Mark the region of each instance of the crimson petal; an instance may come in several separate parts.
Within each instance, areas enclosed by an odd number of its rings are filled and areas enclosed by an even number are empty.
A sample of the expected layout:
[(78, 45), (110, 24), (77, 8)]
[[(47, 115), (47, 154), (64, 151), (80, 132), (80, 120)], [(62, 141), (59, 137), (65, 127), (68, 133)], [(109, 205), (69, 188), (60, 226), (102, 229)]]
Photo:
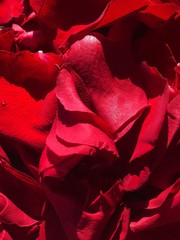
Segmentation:
[[(116, 134), (115, 138), (118, 139), (129, 130), (132, 126), (133, 121), (137, 119), (148, 106), (145, 92), (141, 88), (134, 84), (134, 76), (133, 76), (135, 64), (129, 56), (118, 44), (117, 47), (113, 41), (106, 39), (99, 35), (93, 36), (89, 35), (72, 45), (69, 51), (64, 56), (65, 61), (72, 66), (81, 78), (85, 89), (87, 89), (92, 106), (92, 110), (105, 121), (111, 128), (113, 133)], [(121, 131), (125, 129), (122, 134)]]
[[(97, 17), (98, 18), (94, 21), (88, 24), (79, 23), (78, 25), (72, 25), (71, 28), (64, 30), (61, 26), (58, 32), (57, 37), (55, 41), (55, 45), (59, 47), (66, 48), (77, 40), (83, 37), (91, 32), (95, 29), (107, 26), (116, 20), (120, 19), (127, 15), (146, 7), (149, 2), (148, 0), (137, 0), (139, 1), (128, 0), (128, 2), (124, 0), (117, 0), (113, 1), (110, 1), (107, 5), (102, 14)], [(44, 16), (46, 16), (46, 11), (44, 11)], [(49, 21), (48, 17), (46, 21)], [(80, 7), (77, 4), (78, 8)]]
[(70, 74), (66, 69), (62, 69), (60, 74), (58, 78), (57, 93), (58, 103), (59, 101), (57, 116), (46, 142), (47, 143), (47, 147), (43, 154), (41, 159), (40, 170), (42, 172), (46, 171), (44, 170), (50, 171), (50, 167), (55, 168), (60, 170), (59, 174), (62, 177), (68, 173), (80, 160), (84, 155), (95, 155), (97, 151), (102, 151), (102, 157), (105, 150), (109, 156), (109, 159), (106, 157), (108, 163), (110, 163), (114, 157), (118, 155), (115, 145), (112, 138), (111, 133), (107, 124), (100, 118), (92, 112), (86, 107), (81, 100), (78, 95), (73, 81), (79, 77), (75, 74)]
[(56, 107), (56, 100), (54, 92), (49, 93), (45, 99), (45, 101), (42, 100), (37, 102), (22, 88), (9, 83), (4, 78), (0, 78), (1, 90), (0, 120), (1, 124), (0, 131), (1, 136), (8, 137), (10, 141), (10, 139), (15, 139), (19, 142), (38, 150), (42, 149), (44, 147), (46, 138), (51, 124), (54, 119), (54, 110)]
[[(55, 84), (58, 70), (55, 65), (61, 65), (62, 59), (56, 55), (52, 53), (48, 53), (46, 54), (41, 51), (36, 53), (32, 53), (28, 51), (22, 51), (18, 53), (14, 53), (5, 51), (0, 51), (0, 66), (1, 64), (0, 74), (10, 82), (20, 86), (26, 89), (32, 96), (38, 100), (45, 97), (47, 93), (55, 87)], [(33, 86), (36, 85), (36, 88)]]
[(145, 89), (147, 93), (149, 99), (149, 103), (151, 106), (150, 111), (145, 120), (142, 126), (137, 143), (136, 147), (133, 154), (131, 158), (131, 161), (138, 158), (143, 155), (146, 154), (152, 150), (156, 145), (159, 135), (161, 129), (164, 121), (164, 119), (166, 112), (169, 99), (169, 90), (168, 85), (166, 80), (162, 78), (162, 76), (158, 73), (156, 69), (150, 68), (145, 64), (143, 62), (142, 69), (143, 73), (144, 71), (144, 78), (146, 75), (146, 81), (144, 84), (146, 85)]
[[(78, 238), (81, 240), (85, 239), (89, 240), (93, 239), (96, 240), (100, 239), (104, 231), (105, 231), (106, 225), (110, 219), (116, 208), (121, 202), (123, 194), (123, 187), (121, 181), (117, 181), (108, 191), (104, 193), (100, 193), (100, 194), (90, 205), (82, 214), (81, 219), (78, 225)], [(122, 235), (121, 238), (123, 240), (124, 238)], [(121, 234), (124, 235), (124, 233)]]
[(38, 221), (30, 217), (22, 211), (11, 201), (4, 195), (1, 192), (0, 194), (0, 220), (8, 231), (13, 237), (13, 239), (30, 239), (31, 236), (32, 238), (31, 231), (33, 235), (33, 232), (38, 230)]
[[(174, 189), (171, 187), (163, 192), (162, 193), (159, 197), (160, 199), (153, 200), (150, 203), (149, 207), (156, 207), (158, 208), (144, 210), (144, 211), (137, 221), (133, 221), (130, 223), (130, 227), (134, 232), (159, 227), (163, 225), (178, 222), (180, 221), (180, 218), (178, 213), (180, 208), (180, 203), (179, 178), (173, 185)], [(170, 192), (168, 198), (167, 195), (166, 191)], [(162, 205), (162, 199), (161, 199), (162, 197), (164, 202)]]
[(15, 35), (13, 30), (11, 29), (4, 29), (0, 30), (0, 50), (2, 50), (11, 51), (14, 43), (14, 35)]
[(21, 0), (2, 0), (0, 3), (0, 24), (2, 24), (2, 25), (9, 22), (12, 18), (16, 18), (20, 16), (23, 12), (24, 8), (23, 7), (23, 1)]

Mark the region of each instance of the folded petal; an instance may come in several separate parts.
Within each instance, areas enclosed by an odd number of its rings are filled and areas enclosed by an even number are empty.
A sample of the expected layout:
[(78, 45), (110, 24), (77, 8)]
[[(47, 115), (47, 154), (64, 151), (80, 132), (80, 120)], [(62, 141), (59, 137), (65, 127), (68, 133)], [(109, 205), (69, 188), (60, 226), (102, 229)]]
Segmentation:
[[(58, 84), (56, 90), (57, 91), (58, 107), (57, 116), (46, 142), (47, 146), (42, 156), (40, 166), (40, 171), (43, 172), (51, 167), (54, 168), (59, 169), (61, 177), (69, 172), (80, 160), (85, 155), (93, 156), (97, 154), (101, 160), (101, 157), (107, 160), (102, 164), (109, 165), (118, 154), (113, 140), (111, 134), (109, 126), (99, 117), (90, 110), (81, 100), (77, 92), (74, 81), (78, 81), (79, 77), (72, 70), (71, 75), (66, 69), (62, 69), (58, 78)], [(104, 155), (105, 151), (108, 157)]]
[[(159, 227), (168, 224), (175, 223), (180, 221), (180, 218), (178, 213), (180, 208), (180, 199), (179, 182), (179, 178), (173, 185), (173, 186), (166, 190), (161, 193), (157, 198), (150, 201), (146, 211), (145, 209), (140, 216), (137, 216), (138, 221), (133, 221), (130, 223), (130, 227), (134, 232)], [(156, 209), (151, 209), (154, 208)]]
[[(78, 238), (81, 240), (85, 239), (89, 240), (92, 239), (99, 239), (103, 236), (102, 235), (106, 230), (106, 225), (110, 220), (111, 222), (111, 217), (117, 207), (120, 203), (123, 195), (123, 186), (122, 186), (120, 181), (119, 181), (113, 185), (107, 192), (103, 193), (100, 194), (90, 205), (82, 214), (81, 219), (78, 225)], [(121, 239), (125, 239), (122, 236)]]
[(169, 90), (167, 82), (155, 69), (151, 68), (150, 68), (145, 64), (142, 65), (142, 70), (144, 73), (144, 79), (146, 75), (146, 81), (143, 83), (145, 87), (145, 90), (149, 99), (149, 103), (151, 106), (150, 110), (142, 126), (141, 131), (139, 135), (136, 147), (133, 154), (131, 158), (131, 161), (138, 158), (143, 155), (146, 154), (152, 150), (156, 146), (159, 135), (160, 132), (163, 124), (169, 99)]
[[(10, 199), (21, 209), (33, 218), (38, 219), (40, 220), (42, 216), (41, 216), (44, 203), (44, 196), (41, 188), (39, 183), (27, 174), (24, 173), (11, 166), (6, 160), (1, 157), (0, 170), (0, 178), (1, 182), (0, 187), (0, 192), (4, 194)], [(36, 195), (36, 198), (33, 197)], [(25, 198), (23, 197), (26, 196)]]
[(85, 3), (79, 0), (73, 1), (70, 0), (66, 1), (62, 0), (57, 2), (56, 0), (52, 1), (47, 0), (42, 2), (41, 0), (37, 1), (38, 0), (31, 0), (31, 5), (36, 12), (40, 19), (49, 25), (58, 26), (62, 29), (67, 29), (75, 25), (83, 25), (88, 24), (95, 21), (100, 15), (103, 11), (107, 5), (110, 9), (107, 14), (107, 19), (113, 21), (117, 19), (117, 16), (126, 15), (140, 8), (145, 6), (148, 1), (143, 0), (139, 0), (135, 2), (130, 0), (128, 1), (123, 1), (115, 0), (117, 1), (104, 0), (98, 1), (92, 0), (94, 1), (89, 1), (89, 0)]
[(30, 217), (21, 210), (11, 201), (4, 195), (0, 192), (0, 222), (4, 224), (2, 225), (6, 227), (5, 228), (9, 234), (6, 235), (9, 237), (9, 235), (14, 239), (33, 239), (31, 238), (37, 236), (38, 230), (38, 221)]
[(64, 56), (65, 61), (72, 66), (81, 78), (85, 88), (89, 95), (93, 111), (104, 120), (106, 121), (111, 128), (117, 139), (122, 135), (121, 132), (123, 129), (128, 128), (122, 133), (124, 134), (129, 130), (133, 121), (137, 119), (148, 106), (145, 92), (133, 82), (137, 81), (133, 75), (135, 64), (126, 52), (121, 49), (121, 45), (117, 45), (112, 41), (98, 35), (96, 36), (87, 36), (79, 42), (78, 40)]
[[(116, 20), (121, 19), (121, 18), (141, 9), (145, 7), (146, 7), (149, 2), (148, 0), (140, 0), (136, 1), (128, 0), (128, 2), (123, 0), (116, 0), (114, 1), (100, 1), (104, 4), (102, 5), (101, 6), (101, 11), (100, 11), (98, 16), (90, 21), (88, 25), (87, 23), (89, 22), (84, 22), (82, 21), (76, 24), (71, 23), (71, 24), (68, 29), (64, 29), (65, 27), (69, 22), (70, 21), (66, 21), (67, 17), (66, 16), (65, 21), (62, 21), (59, 23), (63, 25), (61, 25), (55, 42), (58, 47), (66, 48), (77, 40), (80, 39), (91, 32), (95, 29), (107, 26)], [(47, 22), (48, 25), (48, 23), (53, 24), (50, 22), (54, 19), (51, 20), (51, 15), (49, 19), (46, 14), (48, 12), (44, 11), (44, 14), (42, 14), (44, 18), (43, 20)], [(74, 11), (76, 15), (77, 19), (82, 15), (80, 14), (78, 15), (79, 10), (84, 12), (84, 8), (81, 10), (81, 6), (80, 9), (78, 4), (78, 10)], [(96, 9), (96, 8), (99, 3), (99, 1), (97, 5), (93, 1), (94, 7), (93, 5), (91, 6)], [(52, 11), (53, 15), (52, 16), (54, 16), (55, 11)], [(41, 13), (43, 13), (43, 11), (39, 13), (41, 18)], [(44, 6), (47, 6), (45, 4), (49, 1), (45, 2)], [(63, 1), (59, 3), (61, 5)], [(53, 21), (54, 24), (57, 21)], [(85, 6), (82, 5), (82, 7), (85, 7)], [(93, 10), (94, 13), (94, 9)]]
[(145, 10), (144, 9), (140, 15), (140, 18), (149, 26), (155, 28), (153, 27), (157, 27), (160, 24), (169, 19), (174, 15), (175, 15), (179, 12), (180, 8), (180, 6), (177, 4), (166, 2), (168, 3), (154, 3), (154, 1), (152, 1)]

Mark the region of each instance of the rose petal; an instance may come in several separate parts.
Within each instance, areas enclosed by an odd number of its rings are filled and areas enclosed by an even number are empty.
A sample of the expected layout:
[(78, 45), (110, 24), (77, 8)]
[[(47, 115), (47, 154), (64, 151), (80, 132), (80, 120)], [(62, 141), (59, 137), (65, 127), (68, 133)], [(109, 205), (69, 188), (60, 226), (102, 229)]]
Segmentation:
[(148, 26), (153, 27), (153, 28), (158, 26), (158, 25), (164, 21), (166, 21), (171, 17), (179, 12), (180, 8), (180, 6), (177, 5), (172, 3), (165, 3), (161, 4), (152, 2), (152, 3), (148, 5), (148, 6), (145, 10), (144, 9), (140, 15), (140, 19), (144, 21)]
[[(113, 132), (117, 134), (117, 139), (120, 138), (122, 130), (126, 127), (128, 132), (130, 123), (139, 117), (148, 106), (146, 96), (142, 89), (133, 83), (135, 80), (133, 75), (134, 71), (134, 63), (127, 53), (123, 57), (124, 52), (121, 46), (116, 46), (114, 42), (109, 41), (99, 36), (87, 36), (83, 39), (75, 43), (65, 55), (64, 58), (72, 67), (77, 72), (86, 88), (92, 103), (92, 110), (103, 119), (106, 121), (111, 128)], [(133, 100), (136, 95), (136, 101)]]
[[(42, 25), (40, 29), (37, 28), (37, 30), (33, 30), (31, 29), (34, 29), (33, 26), (29, 27), (31, 30), (27, 31), (16, 24), (13, 24), (12, 27), (14, 29), (15, 33), (15, 40), (21, 50), (27, 49), (33, 51), (37, 51), (40, 49), (48, 49), (49, 45), (52, 44), (52, 39), (53, 39), (55, 35), (55, 31), (51, 29), (46, 27), (46, 28)], [(26, 22), (26, 26), (29, 23), (30, 26), (30, 22)]]
[[(179, 145), (175, 146), (177, 147), (173, 146), (174, 147), (170, 151), (166, 153), (165, 157), (159, 162), (158, 162), (157, 166), (154, 167), (152, 174), (149, 180), (149, 183), (157, 188), (164, 190), (165, 189), (171, 185), (173, 181), (175, 181), (179, 176), (180, 172), (179, 153), (180, 155)], [(162, 176), (166, 176), (167, 177), (162, 177)]]
[(84, 155), (94, 155), (98, 152), (102, 152), (102, 157), (104, 156), (103, 151), (107, 152), (109, 159), (105, 157), (106, 161), (105, 162), (109, 164), (111, 163), (115, 156), (117, 156), (117, 151), (114, 144), (113, 140), (111, 138), (109, 128), (103, 121), (86, 107), (81, 100), (78, 95), (75, 88), (74, 81), (78, 76), (69, 73), (67, 70), (63, 69), (60, 74), (58, 78), (57, 92), (57, 96), (59, 104), (58, 107), (58, 111), (56, 120), (53, 125), (52, 129), (47, 139), (47, 148), (42, 157), (40, 167), (41, 172), (55, 166), (55, 168), (60, 170), (59, 174), (63, 177), (65, 175), (77, 164)]
[(179, 115), (180, 109), (180, 95), (178, 95), (173, 98), (173, 99), (169, 104), (167, 109), (168, 117), (168, 147), (172, 142), (172, 141), (179, 137), (178, 136), (180, 129), (180, 113)]
[(42, 21), (43, 21), (48, 24), (47, 25), (51, 24), (53, 26), (60, 26), (60, 28), (67, 29), (71, 27), (73, 25), (87, 24), (95, 20), (96, 20), (110, 0), (102, 0), (98, 2), (94, 0), (84, 2), (79, 0), (73, 1), (70, 0), (66, 1), (63, 0), (59, 1), (53, 0), (55, 1), (48, 1), (50, 0), (43, 1), (31, 0), (30, 3), (33, 8)]
[[(82, 240), (85, 239), (89, 240), (92, 239), (100, 239), (106, 227), (105, 227), (111, 216), (120, 202), (123, 194), (123, 188), (120, 181), (119, 181), (113, 185), (108, 191), (99, 195), (82, 214), (81, 219), (78, 225), (78, 238)], [(121, 235), (121, 239), (125, 239), (122, 237)]]
[(147, 86), (145, 87), (149, 100), (149, 102), (151, 106), (150, 111), (145, 120), (141, 129), (141, 132), (138, 139), (136, 147), (133, 154), (131, 158), (131, 161), (138, 158), (143, 155), (146, 154), (152, 150), (156, 145), (159, 135), (161, 129), (163, 124), (168, 102), (169, 100), (169, 89), (166, 80), (162, 78), (163, 77), (159, 75), (155, 69), (149, 68), (146, 64), (142, 64), (142, 69), (147, 77), (146, 76), (146, 81), (144, 84)]
[(20, 227), (29, 227), (34, 225), (37, 224), (37, 221), (31, 218), (14, 205), (6, 196), (1, 193), (0, 194), (0, 214), (1, 222), (3, 222), (5, 224), (14, 224)]
[(9, 138), (16, 139), (21, 142), (36, 149), (42, 149), (44, 146), (46, 137), (50, 126), (54, 118), (54, 105), (56, 108), (56, 101), (55, 96), (53, 92), (46, 96), (46, 100), (37, 102), (22, 88), (9, 83), (4, 79), (0, 77), (1, 91), (0, 120), (1, 124), (0, 131), (1, 135), (8, 136)]
[(39, 232), (39, 236), (35, 239), (38, 240), (59, 240), (59, 236), (61, 236), (61, 240), (67, 240), (67, 238), (62, 227), (62, 225), (59, 220), (55, 211), (49, 203), (46, 204), (46, 209), (44, 213), (44, 221), (39, 225), (40, 229)]
[(30, 239), (34, 239), (38, 232), (38, 221), (33, 219), (26, 214), (21, 210), (12, 202), (4, 195), (0, 192), (0, 220), (3, 224), (4, 227), (13, 239), (25, 239), (29, 240)]
[[(16, 205), (33, 218), (37, 219), (41, 219), (41, 215), (44, 202), (44, 197), (42, 191), (38, 182), (36, 181), (31, 177), (26, 174), (21, 172), (14, 168), (5, 160), (1, 160), (0, 167), (0, 178), (1, 182), (5, 182), (5, 184), (1, 184), (0, 187), (0, 192), (4, 193), (7, 197), (13, 201)], [(34, 198), (34, 195), (36, 195), (36, 198)], [(23, 192), (24, 195), (20, 194)], [(26, 196), (25, 198), (22, 196)]]
[(9, 22), (12, 18), (16, 18), (20, 16), (23, 12), (23, 1), (19, 0), (2, 0), (0, 3), (0, 24), (4, 24)]
[(123, 181), (125, 190), (128, 191), (136, 191), (140, 188), (146, 184), (149, 178), (149, 176), (151, 172), (149, 168), (150, 167), (144, 166), (141, 170), (137, 171), (137, 173), (133, 174), (135, 173), (129, 173), (124, 177)]
[(13, 240), (6, 230), (4, 229), (3, 228), (0, 223), (0, 238), (3, 239), (9, 240)]
[(31, 0), (31, 5), (34, 9), (39, 17), (40, 17), (41, 21), (45, 21), (46, 25), (58, 26), (62, 29), (66, 30), (75, 25), (83, 25), (88, 24), (95, 21), (100, 15), (107, 5), (109, 9), (106, 17), (106, 21), (112, 21), (116, 20), (119, 16), (128, 14), (146, 5), (148, 1), (144, 0), (139, 0), (135, 2), (130, 0), (126, 1), (118, 0), (114, 1), (106, 0), (102, 0), (97, 3), (97, 1), (92, 0), (85, 3), (79, 0), (73, 1), (70, 0), (66, 2), (62, 0), (58, 2), (58, 1), (54, 0), (53, 2), (48, 0), (42, 2), (41, 0), (37, 1), (38, 0)]
[(176, 222), (176, 223), (169, 224), (163, 225), (163, 226), (151, 229), (143, 230), (145, 231), (135, 232), (131, 232), (128, 237), (127, 239), (130, 240), (142, 240), (146, 239), (147, 240), (158, 239), (175, 240), (179, 240), (179, 226), (180, 222)]
[[(0, 63), (1, 67), (0, 74), (10, 82), (25, 88), (32, 96), (38, 100), (45, 97), (48, 92), (52, 90), (55, 86), (56, 79), (58, 70), (55, 64), (61, 65), (62, 61), (60, 57), (52, 53), (48, 53), (46, 54), (42, 52), (38, 52), (34, 54), (28, 51), (24, 51), (17, 53), (13, 53), (4, 51), (0, 51)], [(36, 88), (33, 86), (36, 85)]]
[(136, 38), (135, 43), (135, 53), (138, 61), (145, 61), (151, 66), (156, 67), (161, 74), (165, 77), (168, 78), (169, 82), (172, 83), (175, 77), (175, 73), (174, 68), (176, 65), (176, 61), (169, 46), (168, 46), (164, 40), (165, 36), (163, 29), (167, 31), (167, 28), (158, 28), (155, 30), (149, 30), (149, 32), (146, 28), (146, 32), (143, 36)]
[[(170, 224), (175, 222), (180, 221), (180, 218), (178, 213), (180, 208), (180, 197), (179, 184), (179, 180), (177, 180), (173, 185), (173, 186), (163, 192), (155, 199), (150, 201), (149, 206), (150, 210), (146, 210), (139, 216), (139, 220), (137, 221), (132, 221), (130, 224), (130, 228), (134, 231), (140, 231), (145, 230), (151, 228), (155, 228), (166, 224)], [(151, 210), (152, 206), (153, 207), (157, 208)], [(163, 205), (162, 203), (163, 200)]]
[(0, 30), (0, 50), (2, 50), (11, 51), (14, 43), (14, 31), (10, 29), (4, 29)]
[[(79, 25), (72, 25), (70, 29), (64, 31), (63, 27), (61, 25), (59, 32), (58, 32), (55, 45), (59, 47), (66, 48), (77, 40), (83, 37), (91, 32), (95, 29), (103, 27), (108, 25), (114, 21), (134, 12), (144, 7), (146, 7), (149, 2), (148, 0), (140, 0), (136, 1), (128, 0), (128, 2), (124, 0), (117, 0), (113, 1), (109, 2), (104, 10), (101, 15), (97, 16), (97, 19), (93, 19), (96, 21), (90, 23), (90, 24), (83, 25), (82, 23), (79, 23)], [(51, 19), (47, 18), (47, 22)], [(45, 11), (44, 11), (44, 17), (45, 15)], [(75, 12), (77, 13), (79, 10)]]

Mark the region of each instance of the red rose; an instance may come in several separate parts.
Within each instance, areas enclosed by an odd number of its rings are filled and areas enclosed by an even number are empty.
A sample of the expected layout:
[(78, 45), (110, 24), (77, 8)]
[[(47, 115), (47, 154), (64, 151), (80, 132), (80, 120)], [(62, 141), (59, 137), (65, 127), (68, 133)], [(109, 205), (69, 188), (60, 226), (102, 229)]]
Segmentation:
[(12, 10), (10, 15), (6, 14), (8, 1), (2, 1), (0, 8), (5, 9), (0, 16), (2, 27), (0, 34), (0, 84), (1, 88), (0, 115), (0, 235), (2, 239), (73, 240), (126, 240), (179, 239), (180, 181), (179, 147), (180, 126), (179, 105), (180, 69), (180, 55), (178, 29), (180, 25), (179, 14), (180, 6), (178, 1), (167, 1), (129, 0), (75, 1), (53, 0), (31, 1), (12, 1)]

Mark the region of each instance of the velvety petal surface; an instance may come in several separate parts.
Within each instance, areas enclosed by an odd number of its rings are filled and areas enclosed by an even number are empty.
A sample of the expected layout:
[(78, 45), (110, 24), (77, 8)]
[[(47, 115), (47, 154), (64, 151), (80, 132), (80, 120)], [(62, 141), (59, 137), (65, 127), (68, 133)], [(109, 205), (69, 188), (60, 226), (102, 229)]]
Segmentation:
[[(1, 65), (0, 74), (10, 82), (26, 89), (34, 98), (38, 100), (44, 98), (48, 92), (54, 88), (55, 86), (58, 69), (55, 65), (61, 65), (62, 59), (56, 55), (52, 53), (43, 53), (43, 50), (36, 53), (32, 53), (29, 51), (22, 51), (18, 53), (14, 53), (6, 51), (0, 51), (0, 63)], [(33, 86), (36, 85), (36, 88)]]
[(0, 3), (0, 24), (4, 24), (9, 22), (12, 18), (18, 18), (23, 12), (23, 1), (21, 0), (2, 0)]
[[(15, 239), (28, 239), (26, 240), (33, 239), (31, 238), (37, 236), (38, 230), (37, 226), (38, 222), (27, 215), (22, 211), (11, 201), (4, 195), (1, 192), (0, 197), (0, 220), (3, 224), (14, 240)], [(8, 233), (6, 235), (9, 237)]]
[(180, 202), (179, 183), (179, 179), (172, 185), (174, 186), (170, 187), (163, 192), (155, 199), (150, 201), (147, 210), (143, 210), (145, 211), (138, 221), (132, 221), (130, 224), (130, 228), (134, 231), (141, 231), (150, 228), (155, 228), (167, 224), (175, 223), (180, 221), (178, 212), (180, 207)]
[[(78, 95), (75, 85), (75, 81), (79, 81), (79, 76), (75, 74), (72, 69), (71, 75), (66, 69), (62, 69), (60, 73), (58, 80), (58, 84), (56, 90), (56, 94), (58, 101), (58, 107), (57, 116), (46, 142), (47, 146), (41, 158), (40, 171), (44, 171), (55, 166), (56, 170), (59, 169), (59, 173), (61, 177), (67, 174), (80, 160), (84, 155), (90, 155), (94, 156), (97, 153), (101, 159), (101, 156), (106, 159), (106, 164), (112, 162), (113, 158), (118, 155), (115, 145), (112, 138), (109, 126), (100, 118), (95, 114), (83, 103)], [(105, 156), (105, 151), (107, 155)]]
[[(11, 138), (19, 139), (17, 140), (23, 142), (26, 144), (34, 147), (37, 149), (41, 149), (44, 145), (47, 134), (47, 127), (52, 120), (54, 114), (50, 111), (53, 109), (49, 109), (50, 105), (49, 106), (44, 103), (44, 101), (40, 101), (36, 102), (24, 89), (8, 82), (4, 78), (0, 78), (1, 88), (1, 105), (0, 110), (1, 120), (1, 135), (8, 136)], [(53, 97), (53, 92), (47, 96), (47, 104), (48, 104), (48, 99), (50, 100), (51, 106), (56, 105), (56, 101)], [(45, 116), (49, 116), (48, 119), (44, 118)], [(11, 123), (16, 121), (16, 125)], [(42, 106), (45, 106), (43, 111)], [(26, 104), (23, 103), (26, 102)]]
[[(136, 81), (134, 71), (135, 64), (130, 57), (126, 55), (125, 51), (118, 45), (111, 40), (107, 40), (98, 34), (97, 36), (87, 36), (80, 41), (77, 41), (65, 55), (66, 62), (71, 65), (81, 78), (85, 90), (89, 96), (91, 108), (94, 112), (104, 120), (105, 120), (112, 130), (115, 135), (115, 139), (120, 137), (121, 131), (125, 128), (129, 129), (128, 125), (140, 116), (144, 110), (148, 105), (146, 95), (143, 90), (134, 83)], [(136, 94), (136, 101), (132, 100)]]

